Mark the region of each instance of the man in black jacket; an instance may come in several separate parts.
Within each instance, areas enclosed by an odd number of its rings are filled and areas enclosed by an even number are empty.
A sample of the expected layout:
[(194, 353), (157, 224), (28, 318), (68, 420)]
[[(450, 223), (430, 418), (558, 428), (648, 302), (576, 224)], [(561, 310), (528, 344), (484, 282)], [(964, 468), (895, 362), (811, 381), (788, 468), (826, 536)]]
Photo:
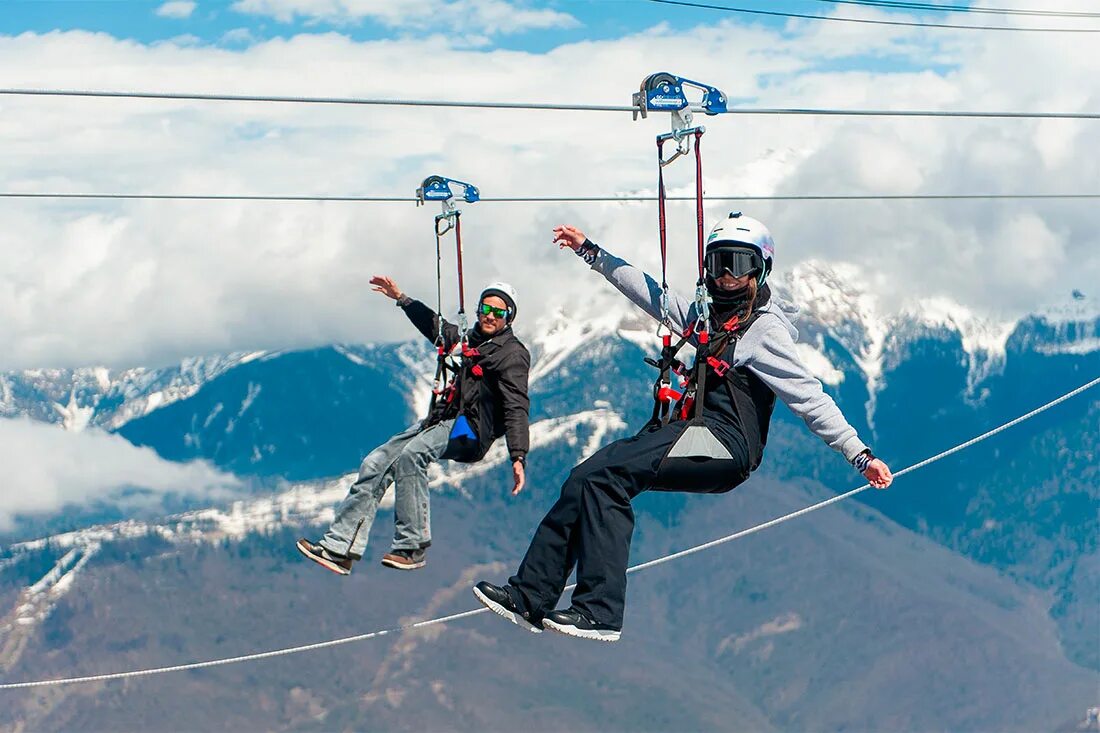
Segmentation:
[(525, 483), (525, 466), (529, 443), (529, 400), (527, 391), (530, 357), (526, 348), (515, 336), (510, 326), (516, 314), (515, 291), (505, 283), (493, 283), (482, 292), (477, 311), (477, 324), (462, 337), (456, 325), (443, 321), (425, 304), (404, 295), (390, 277), (376, 276), (371, 281), (374, 290), (396, 301), (418, 330), (435, 344), (442, 335), (444, 353), (458, 352), (463, 357), (452, 384), (434, 398), (428, 416), (372, 451), (361, 464), (358, 478), (337, 510), (332, 525), (318, 543), (301, 538), (296, 546), (303, 555), (337, 574), (349, 575), (353, 562), (362, 558), (377, 507), (389, 484), (395, 485), (395, 533), (392, 548), (381, 560), (385, 566), (408, 571), (425, 566), (426, 549), (430, 544), (430, 523), (427, 467), (441, 457), (469, 463), (480, 461), (497, 438), (505, 436), (512, 463), (514, 483), (512, 494), (519, 494)]

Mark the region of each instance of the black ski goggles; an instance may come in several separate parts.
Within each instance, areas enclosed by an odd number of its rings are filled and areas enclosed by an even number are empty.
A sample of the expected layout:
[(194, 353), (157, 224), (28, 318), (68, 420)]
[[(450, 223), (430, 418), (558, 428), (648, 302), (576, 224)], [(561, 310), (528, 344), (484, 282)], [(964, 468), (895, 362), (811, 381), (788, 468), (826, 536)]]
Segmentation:
[(482, 302), (479, 306), (479, 313), (482, 315), (493, 315), (499, 319), (505, 319), (510, 311), (506, 308), (498, 308)]
[(726, 274), (736, 277), (740, 277), (764, 271), (764, 262), (759, 253), (754, 250), (741, 248), (722, 248), (709, 251), (705, 257), (705, 270), (712, 278), (717, 279)]

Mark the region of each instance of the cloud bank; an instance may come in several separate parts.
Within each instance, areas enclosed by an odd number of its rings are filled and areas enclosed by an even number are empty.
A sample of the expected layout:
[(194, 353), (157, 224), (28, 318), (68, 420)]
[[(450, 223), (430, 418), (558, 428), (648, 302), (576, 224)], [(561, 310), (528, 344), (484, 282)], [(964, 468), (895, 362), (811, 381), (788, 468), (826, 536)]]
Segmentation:
[(215, 469), (205, 462), (175, 463), (160, 459), (152, 449), (135, 447), (122, 437), (92, 429), (80, 433), (63, 430), (57, 426), (19, 418), (0, 420), (0, 443), (3, 460), (3, 480), (0, 484), (0, 531), (10, 530), (17, 515), (47, 514), (72, 504), (86, 506), (100, 500), (122, 505), (148, 503), (150, 498), (170, 493), (199, 498), (226, 498), (241, 487), (238, 479)]
[[(358, 42), (337, 33), (305, 34), (234, 48), (139, 43), (81, 31), (0, 38), (0, 86), (207, 91), (295, 95), (625, 103), (644, 75), (662, 68), (721, 87), (738, 105), (807, 107), (1100, 110), (1100, 59), (1087, 39), (1054, 34), (986, 34), (793, 22), (780, 31), (732, 19), (685, 31), (658, 27), (623, 38), (568, 44), (543, 53), (460, 48), (444, 37)], [(393, 205), (169, 202), (4, 202), (0, 245), (0, 369), (48, 366), (165, 364), (193, 354), (406, 338), (412, 333), (391, 302), (368, 290), (371, 274), (391, 274), (408, 293), (434, 302), (433, 208)], [(653, 193), (656, 183), (652, 136), (668, 127), (662, 116), (632, 124), (629, 115), (8, 97), (0, 99), (0, 131), (7, 150), (0, 188), (11, 191), (98, 191), (278, 194), (411, 194), (424, 176), (437, 173), (477, 183), (485, 196)], [(1089, 293), (1100, 280), (1100, 247), (1095, 204), (1085, 201), (902, 202), (712, 203), (708, 220), (738, 207), (768, 223), (776, 237), (778, 274), (807, 259), (852, 263), (884, 304), (900, 308), (917, 297), (949, 297), (977, 313), (1020, 315), (1077, 287)], [(733, 115), (703, 119), (706, 190), (711, 195), (1089, 192), (1100, 178), (1100, 123), (1085, 121), (822, 118)], [(650, 269), (658, 266), (654, 204), (484, 204), (465, 207), (467, 290), (499, 278), (514, 283), (521, 297), (520, 331), (555, 305), (587, 303), (602, 281), (550, 245), (550, 227), (573, 222), (615, 253)], [(683, 203), (670, 206), (673, 285), (692, 289), (693, 206)], [(685, 161), (666, 170), (671, 194), (693, 192), (692, 167)], [(445, 309), (454, 312), (454, 283), (444, 282)], [(339, 4), (362, 12), (385, 4)], [(453, 272), (453, 256), (446, 250), (443, 272)], [(424, 73), (423, 59), (447, 73)]]

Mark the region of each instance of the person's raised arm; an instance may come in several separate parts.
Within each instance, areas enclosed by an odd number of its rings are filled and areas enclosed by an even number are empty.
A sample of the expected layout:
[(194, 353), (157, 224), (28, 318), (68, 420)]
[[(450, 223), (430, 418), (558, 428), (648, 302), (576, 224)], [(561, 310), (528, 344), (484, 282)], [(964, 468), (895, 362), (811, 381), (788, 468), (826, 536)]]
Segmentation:
[[(581, 230), (570, 225), (561, 225), (554, 228), (554, 243), (563, 249), (568, 248), (581, 257), (595, 270), (601, 274), (624, 295), (654, 319), (661, 321), (661, 287), (657, 281), (640, 269), (613, 255), (589, 240)], [(673, 330), (683, 332), (686, 326), (694, 320), (694, 305), (679, 294), (669, 290), (669, 316)]]
[(797, 355), (793, 338), (781, 323), (773, 321), (767, 324), (760, 322), (757, 326), (766, 328), (748, 330), (738, 345), (738, 361), (754, 372), (807, 426), (816, 435), (846, 458), (876, 488), (887, 488), (892, 481), (892, 475), (886, 464), (874, 456), (845, 418), (832, 398), (825, 393), (820, 382), (803, 364)]
[[(421, 333), (434, 344), (437, 340), (439, 327), (437, 314), (425, 304), (404, 294), (393, 279), (387, 276), (376, 275), (371, 278), (370, 282), (373, 291), (378, 292), (395, 301), (397, 306), (401, 307), (405, 314), (417, 329)], [(458, 328), (444, 319), (443, 326), (446, 346), (449, 347), (458, 341)]]

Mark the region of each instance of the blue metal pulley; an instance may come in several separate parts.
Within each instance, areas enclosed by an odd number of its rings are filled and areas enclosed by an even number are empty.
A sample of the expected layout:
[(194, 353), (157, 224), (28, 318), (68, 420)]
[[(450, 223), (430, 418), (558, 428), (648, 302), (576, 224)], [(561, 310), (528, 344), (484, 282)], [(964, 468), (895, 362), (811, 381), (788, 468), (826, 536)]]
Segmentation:
[(474, 203), (480, 200), (480, 193), (477, 187), (465, 182), (436, 175), (432, 175), (425, 179), (416, 191), (417, 203), (421, 204), (431, 201), (450, 201), (455, 195), (451, 184), (460, 186), (463, 190), (461, 199), (467, 203)]
[(649, 111), (664, 111), (673, 112), (690, 108), (692, 104), (688, 99), (683, 88), (687, 86), (702, 91), (701, 111), (709, 115), (715, 115), (727, 112), (727, 97), (715, 87), (676, 76), (667, 72), (659, 72), (647, 76), (641, 83), (640, 90), (633, 95), (632, 103), (636, 109), (634, 115), (636, 120), (639, 113), (644, 119)]

